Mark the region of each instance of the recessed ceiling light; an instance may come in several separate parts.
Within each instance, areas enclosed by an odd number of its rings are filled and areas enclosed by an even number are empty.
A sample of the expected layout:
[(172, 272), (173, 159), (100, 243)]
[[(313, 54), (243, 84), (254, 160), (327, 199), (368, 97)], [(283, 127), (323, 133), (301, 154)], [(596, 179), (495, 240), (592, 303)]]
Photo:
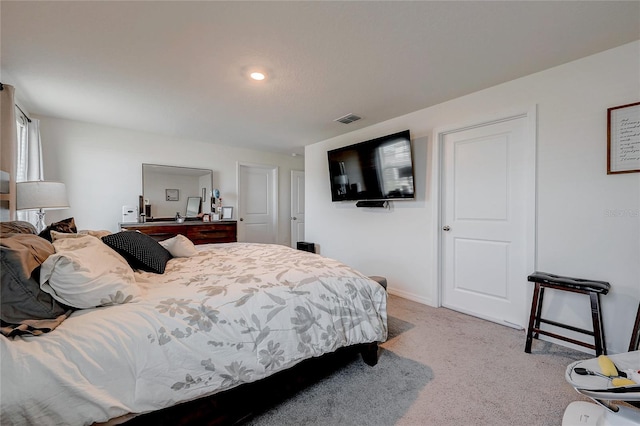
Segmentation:
[(266, 77), (264, 73), (260, 72), (252, 72), (251, 71), (250, 76), (253, 80), (260, 81), (264, 80)]

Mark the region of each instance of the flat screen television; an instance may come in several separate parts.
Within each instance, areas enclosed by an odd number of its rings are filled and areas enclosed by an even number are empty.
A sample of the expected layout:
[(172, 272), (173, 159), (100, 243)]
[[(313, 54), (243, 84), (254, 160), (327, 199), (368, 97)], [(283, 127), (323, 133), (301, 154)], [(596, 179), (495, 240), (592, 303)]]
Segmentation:
[(329, 173), (330, 177), (332, 201), (379, 200), (414, 199), (414, 179), (410, 132), (407, 130), (393, 134), (328, 151)]

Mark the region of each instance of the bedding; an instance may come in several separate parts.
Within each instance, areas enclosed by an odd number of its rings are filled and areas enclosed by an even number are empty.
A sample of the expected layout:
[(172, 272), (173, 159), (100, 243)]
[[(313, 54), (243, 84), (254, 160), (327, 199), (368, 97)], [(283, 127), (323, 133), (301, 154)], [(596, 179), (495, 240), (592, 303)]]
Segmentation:
[[(21, 333), (41, 334), (52, 330), (64, 320), (70, 313), (70, 308), (59, 302), (50, 295), (40, 290), (40, 280), (41, 264), (54, 253), (54, 246), (46, 240), (30, 232), (20, 233), (19, 229), (26, 229), (19, 225), (10, 232), (3, 234), (0, 240), (0, 276), (2, 284), (0, 291), (0, 333), (9, 336)], [(9, 225), (2, 227), (8, 229)]]
[(385, 341), (387, 334), (386, 291), (374, 281), (340, 262), (284, 246), (246, 243), (197, 245), (197, 255), (170, 259), (163, 274), (137, 270), (134, 275), (141, 295), (128, 303), (77, 310), (52, 332), (38, 336), (0, 337), (2, 392), (0, 399), (0, 424), (5, 425), (29, 424), (48, 425), (72, 424), (78, 425), (102, 422), (130, 413), (150, 412), (256, 381), (309, 359), (347, 346)]
[(37, 235), (37, 231), (34, 225), (29, 222), (25, 221), (12, 221), (8, 222), (0, 222), (0, 236), (4, 236), (15, 233), (22, 234), (32, 234)]

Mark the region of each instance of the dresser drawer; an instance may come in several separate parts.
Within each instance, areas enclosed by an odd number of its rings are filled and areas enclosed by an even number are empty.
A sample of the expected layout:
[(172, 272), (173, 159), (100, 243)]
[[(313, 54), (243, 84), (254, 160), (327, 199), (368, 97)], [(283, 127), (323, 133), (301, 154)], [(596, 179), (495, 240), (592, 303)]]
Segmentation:
[(216, 243), (237, 242), (237, 235), (236, 237), (237, 228), (236, 223), (213, 223), (213, 224), (190, 226), (187, 231), (187, 237), (196, 244)]
[(174, 237), (178, 234), (186, 234), (186, 233), (183, 227), (179, 227), (168, 225), (166, 226), (122, 226), (122, 230), (134, 231), (138, 231), (145, 234), (149, 235), (157, 241), (162, 241)]
[(237, 223), (233, 221), (227, 222), (186, 222), (181, 224), (172, 222), (156, 223), (150, 222), (138, 224), (119, 224), (122, 230), (139, 231), (148, 235), (158, 241), (166, 240), (180, 234), (184, 235), (188, 238), (195, 244), (224, 243), (233, 242), (237, 242)]

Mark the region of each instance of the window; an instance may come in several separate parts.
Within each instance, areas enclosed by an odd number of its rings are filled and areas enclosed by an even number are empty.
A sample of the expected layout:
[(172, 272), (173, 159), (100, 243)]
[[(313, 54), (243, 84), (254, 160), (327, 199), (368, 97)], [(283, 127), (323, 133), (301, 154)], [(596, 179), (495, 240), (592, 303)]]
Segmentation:
[(16, 108), (17, 145), (16, 183), (27, 180), (27, 148), (28, 122), (25, 116)]

